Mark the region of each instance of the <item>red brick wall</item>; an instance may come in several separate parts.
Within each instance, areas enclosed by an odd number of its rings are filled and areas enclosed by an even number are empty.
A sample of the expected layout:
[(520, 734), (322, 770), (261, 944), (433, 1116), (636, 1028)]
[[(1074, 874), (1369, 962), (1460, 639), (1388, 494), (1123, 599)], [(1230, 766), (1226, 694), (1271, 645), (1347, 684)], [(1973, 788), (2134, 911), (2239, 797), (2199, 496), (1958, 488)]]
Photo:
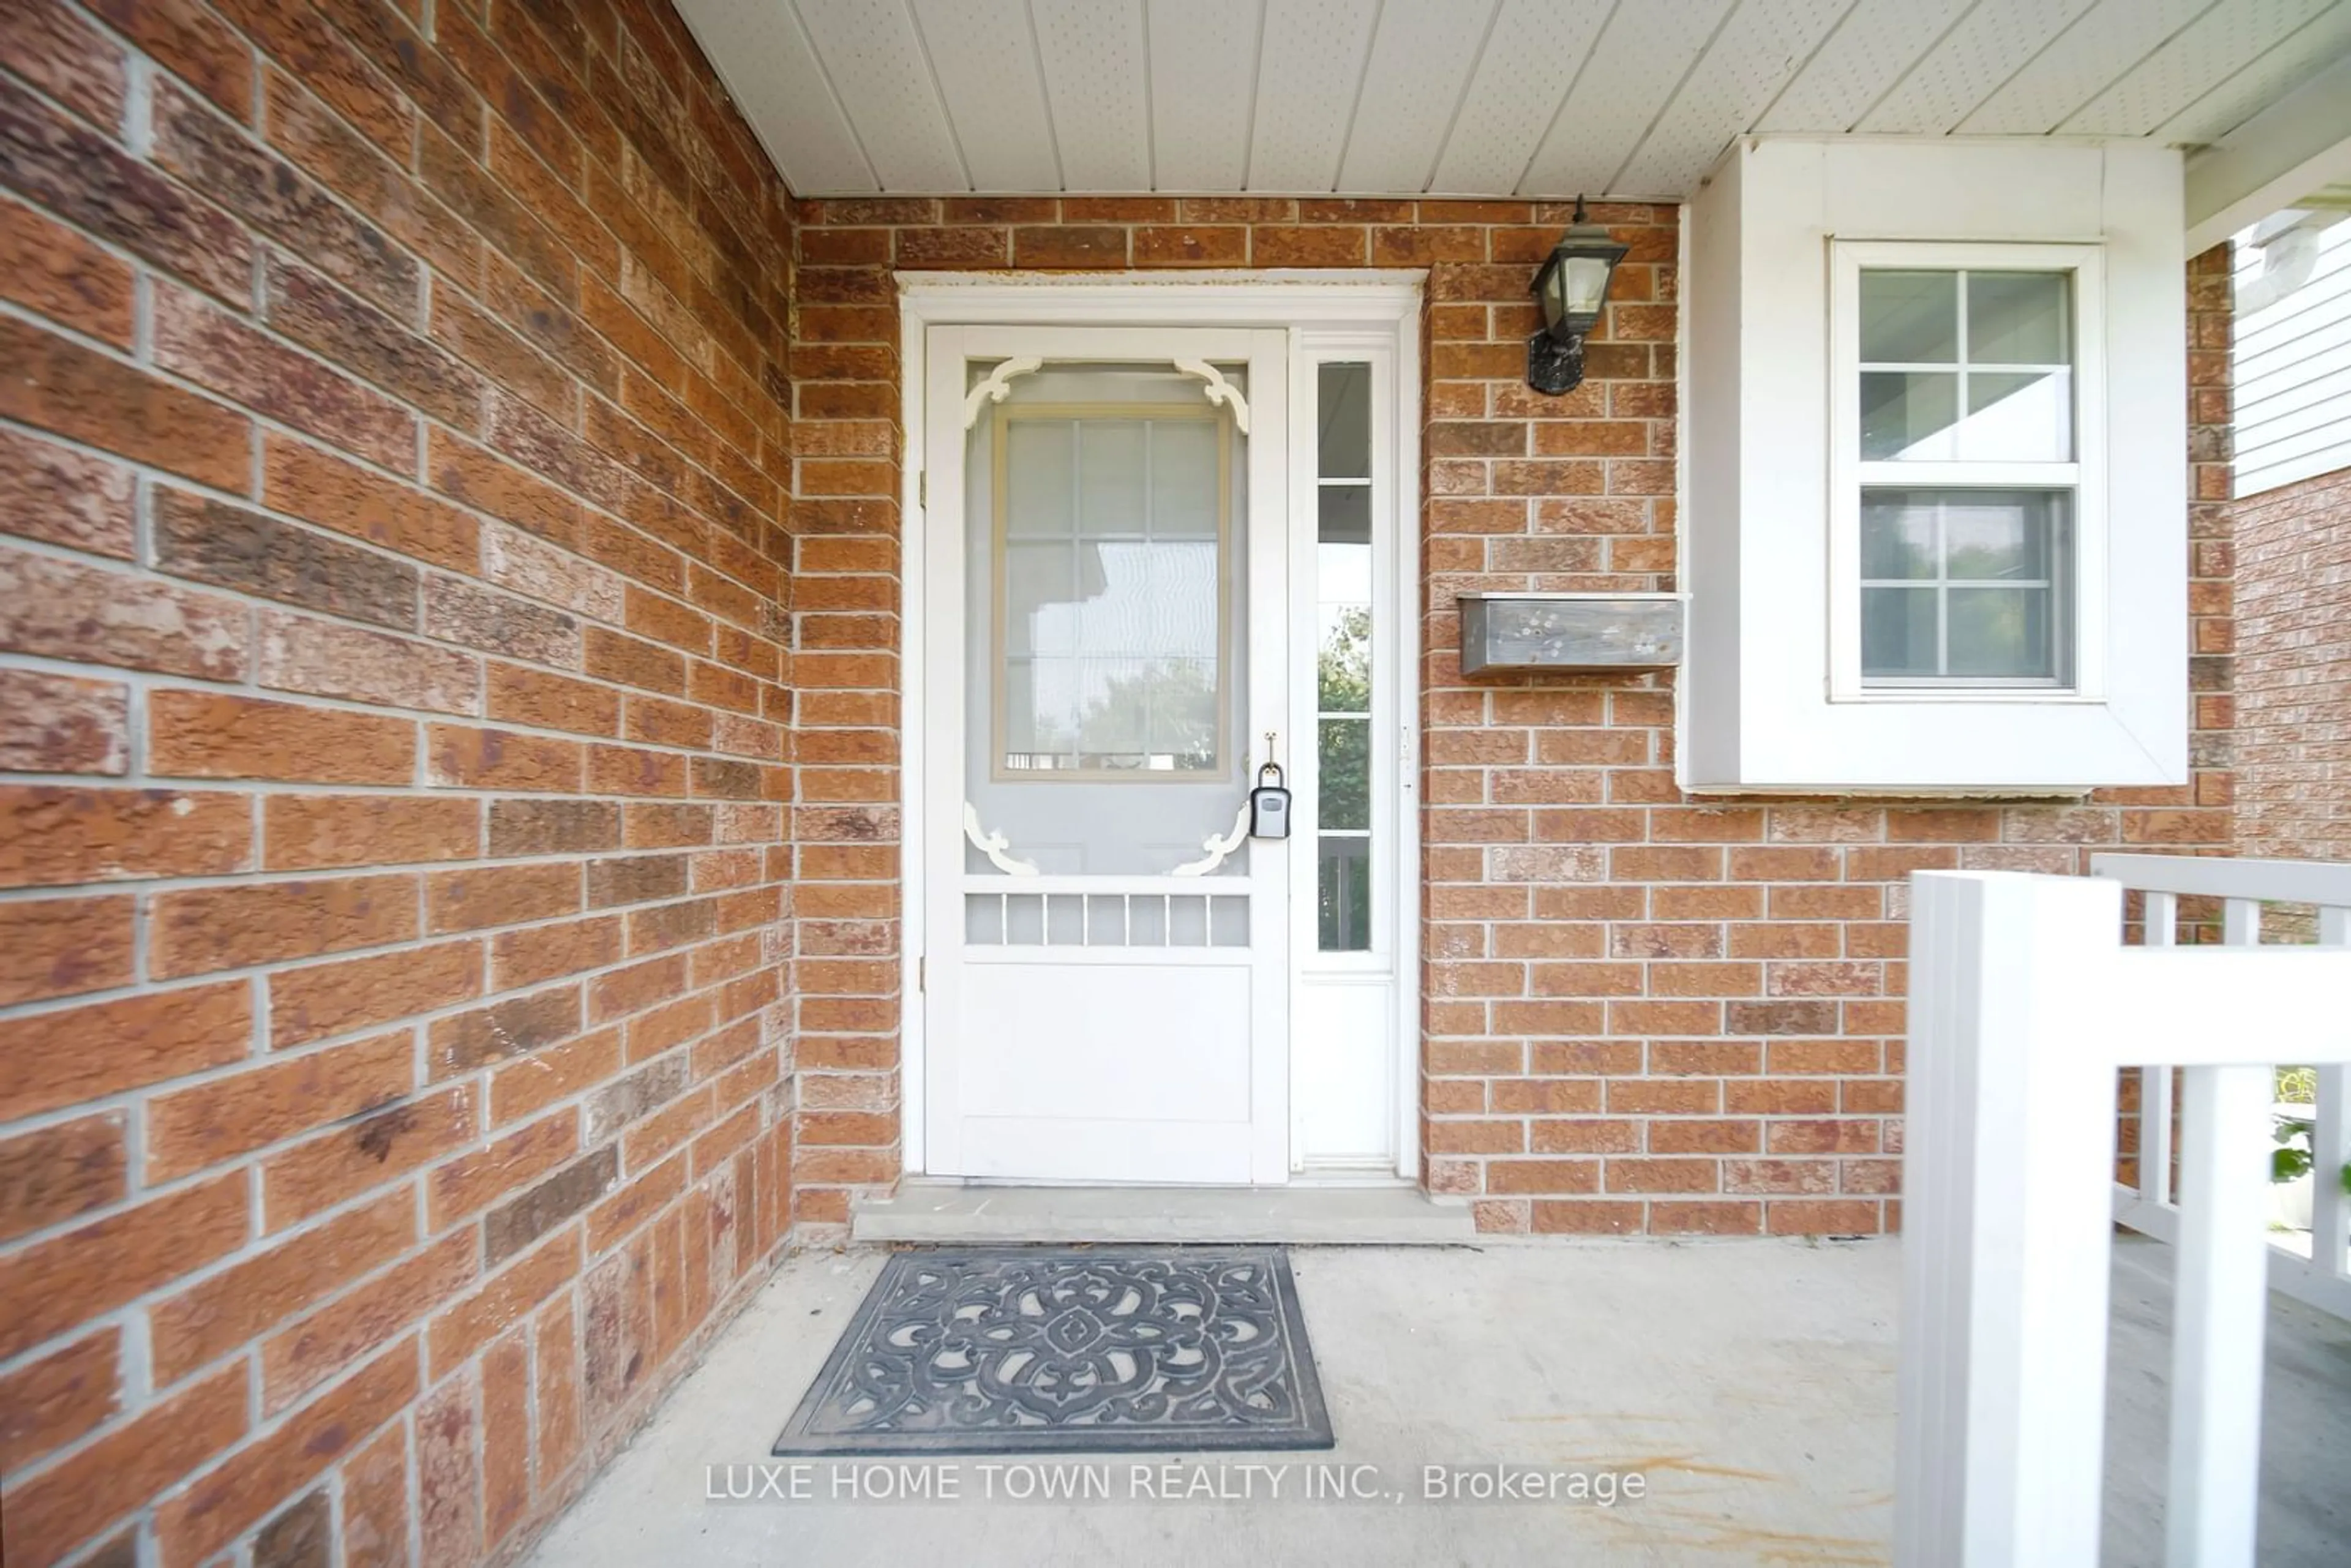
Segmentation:
[[(896, 775), (898, 354), (892, 267), (1428, 267), (1423, 701), (1426, 731), (1424, 1155), (1430, 1186), (1472, 1199), (1484, 1229), (1659, 1233), (1872, 1232), (1894, 1224), (1900, 1148), (1906, 876), (1916, 868), (1966, 866), (2077, 873), (2096, 847), (2224, 848), (2229, 842), (2226, 517), (2200, 503), (2196, 528), (2197, 779), (2187, 789), (2115, 791), (2082, 804), (1691, 799), (1674, 788), (1671, 677), (1461, 679), (1454, 594), (1468, 590), (1661, 589), (1675, 586), (1677, 208), (1598, 208), (1631, 249), (1577, 392), (1545, 399), (1523, 384), (1528, 278), (1569, 217), (1564, 208), (1516, 202), (1354, 202), (1155, 198), (814, 202), (801, 213), (796, 377), (799, 568), (799, 643), (803, 836), (833, 841), (802, 851), (801, 1092), (857, 1111), (801, 1120), (801, 1218), (838, 1222), (852, 1188), (886, 1186), (897, 1175)], [(2220, 294), (2220, 382), (2204, 344), (2198, 385), (2225, 389), (2225, 293)], [(2210, 256), (2197, 264), (2201, 306), (2214, 276)], [(818, 931), (818, 901), (842, 918)]]
[(2351, 468), (2246, 497), (2236, 504), (2240, 648), (2238, 660), (2239, 822), (2242, 852), (2265, 856), (2351, 860)]
[(513, 1544), (561, 1502), (762, 1275), (787, 1226), (789, 711), (785, 675), (788, 199), (673, 14), (656, 1), (10, 0), (0, 19), (0, 1414), (5, 1560), (304, 1563), (463, 1564)]

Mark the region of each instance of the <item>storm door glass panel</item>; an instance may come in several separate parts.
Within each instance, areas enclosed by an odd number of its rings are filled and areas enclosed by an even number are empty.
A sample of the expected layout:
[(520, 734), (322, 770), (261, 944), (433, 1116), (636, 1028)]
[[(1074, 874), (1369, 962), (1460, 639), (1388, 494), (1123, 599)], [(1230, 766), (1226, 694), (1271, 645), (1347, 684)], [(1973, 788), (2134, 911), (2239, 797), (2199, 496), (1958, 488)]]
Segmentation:
[(1318, 948), (1326, 952), (1364, 951), (1371, 946), (1373, 591), (1371, 508), (1370, 366), (1361, 362), (1332, 362), (1319, 366), (1317, 413), (1319, 465), (1316, 569), (1318, 626)]
[[(1226, 411), (1206, 401), (1199, 380), (1141, 365), (1051, 367), (1017, 380), (1003, 403), (986, 405), (967, 450), (967, 764), (976, 835), (967, 865), (977, 873), (1023, 874), (1003, 862), (1049, 874), (1165, 874), (1204, 858), (1204, 841), (1228, 832), (1244, 796), (1249, 737), (1244, 716), (1241, 440)], [(1066, 930), (1047, 921), (1047, 942), (1127, 942), (1136, 925), (1092, 905)], [(1208, 870), (1231, 873), (1246, 864), (1245, 847)]]

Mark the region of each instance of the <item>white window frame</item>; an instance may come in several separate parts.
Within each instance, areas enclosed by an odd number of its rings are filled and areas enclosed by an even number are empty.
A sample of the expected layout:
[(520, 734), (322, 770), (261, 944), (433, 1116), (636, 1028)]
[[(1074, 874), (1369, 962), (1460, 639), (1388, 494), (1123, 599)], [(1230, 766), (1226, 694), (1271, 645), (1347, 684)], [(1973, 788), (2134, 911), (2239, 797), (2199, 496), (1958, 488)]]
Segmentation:
[[(2099, 246), (1831, 240), (1830, 264), (1829, 696), (1837, 703), (2094, 703), (2105, 701), (2109, 527), (2106, 494), (2106, 402), (2104, 256)], [(1865, 269), (2063, 272), (2070, 274), (2074, 456), (2068, 462), (1864, 461), (1860, 455), (1859, 278)], [(2053, 684), (1942, 679), (1905, 684), (1865, 684), (1862, 663), (1860, 528), (1862, 490), (1873, 486), (1937, 488), (2067, 489), (2073, 494), (2072, 561), (2063, 587), (2062, 633), (2072, 645), (2060, 664), (2072, 678)]]

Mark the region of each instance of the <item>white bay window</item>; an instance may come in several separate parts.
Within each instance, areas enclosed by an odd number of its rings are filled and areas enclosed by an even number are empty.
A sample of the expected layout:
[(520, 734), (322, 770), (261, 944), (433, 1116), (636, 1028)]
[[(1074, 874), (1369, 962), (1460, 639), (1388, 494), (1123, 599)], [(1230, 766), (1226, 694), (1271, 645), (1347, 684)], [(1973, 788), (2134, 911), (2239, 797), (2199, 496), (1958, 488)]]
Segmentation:
[(2183, 781), (2187, 735), (2185, 264), (2177, 155), (2139, 147), (1835, 144), (1790, 139), (1734, 148), (1693, 204), (1686, 301), (1689, 506), (1684, 544), (1692, 601), (1683, 776), (1693, 789), (2033, 793)]

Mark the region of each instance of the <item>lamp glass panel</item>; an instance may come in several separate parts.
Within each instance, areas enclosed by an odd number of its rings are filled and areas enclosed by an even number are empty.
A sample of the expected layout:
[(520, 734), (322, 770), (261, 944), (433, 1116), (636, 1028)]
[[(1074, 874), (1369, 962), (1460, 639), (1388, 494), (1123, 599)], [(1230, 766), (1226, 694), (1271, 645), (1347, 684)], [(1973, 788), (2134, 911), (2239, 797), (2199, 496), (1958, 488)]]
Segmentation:
[(1571, 256), (1559, 270), (1563, 276), (1565, 308), (1571, 314), (1595, 315), (1602, 308), (1611, 270), (1608, 261), (1604, 257)]

